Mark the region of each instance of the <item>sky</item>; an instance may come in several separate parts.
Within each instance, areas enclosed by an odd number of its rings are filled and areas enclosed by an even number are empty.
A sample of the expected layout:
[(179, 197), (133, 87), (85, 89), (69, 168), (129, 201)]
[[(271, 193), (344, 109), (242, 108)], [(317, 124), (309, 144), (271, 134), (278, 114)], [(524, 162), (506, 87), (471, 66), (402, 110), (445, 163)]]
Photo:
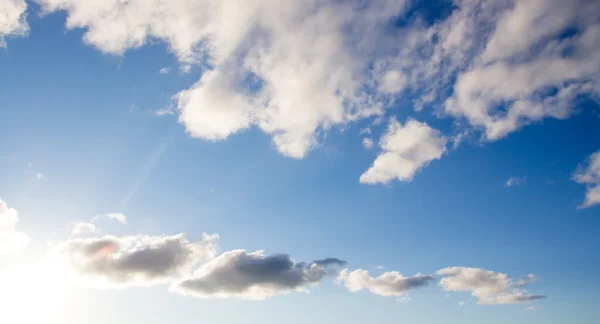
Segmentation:
[(596, 323), (599, 317), (600, 211), (600, 3), (593, 0), (439, 0), (343, 0), (249, 1), (221, 0), (0, 0), (0, 322), (13, 324), (188, 323), (492, 323)]

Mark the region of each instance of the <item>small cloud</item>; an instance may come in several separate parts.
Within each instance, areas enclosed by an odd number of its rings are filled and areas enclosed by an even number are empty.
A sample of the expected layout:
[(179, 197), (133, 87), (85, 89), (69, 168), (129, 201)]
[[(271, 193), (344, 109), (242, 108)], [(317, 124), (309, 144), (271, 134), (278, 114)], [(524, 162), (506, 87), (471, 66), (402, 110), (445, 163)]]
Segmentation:
[(182, 74), (186, 74), (190, 72), (191, 70), (191, 65), (184, 65), (180, 67), (180, 71)]
[(373, 148), (374, 144), (372, 139), (370, 138), (364, 138), (362, 142), (362, 144), (366, 149), (370, 149)]
[(382, 265), (375, 265), (374, 268), (380, 270), (386, 268)]
[(537, 308), (532, 306), (528, 307), (523, 310), (526, 312), (533, 312), (537, 311)]
[(175, 113), (176, 108), (175, 107), (173, 104), (169, 104), (168, 106), (155, 111), (155, 113), (157, 116), (174, 115)]
[(46, 179), (46, 176), (40, 172), (37, 172), (35, 176), (36, 180), (41, 180)]
[(398, 302), (407, 302), (411, 301), (411, 298), (407, 296), (404, 296), (395, 300)]
[(165, 68), (161, 68), (159, 71), (159, 75), (160, 74), (164, 75), (170, 73), (171, 69), (166, 67), (163, 67)]
[(127, 224), (127, 220), (126, 216), (122, 213), (106, 213), (108, 214), (98, 215), (94, 216), (91, 220), (93, 222), (95, 222), (101, 218), (106, 218), (111, 220), (115, 220), (122, 224)]
[(371, 134), (371, 129), (369, 127), (365, 127), (367, 128), (364, 128), (359, 131), (359, 135), (366, 134)]
[(460, 301), (458, 304), (460, 305), (458, 306), (464, 306), (465, 304), (465, 302), (464, 301)]
[(508, 187), (517, 186), (524, 184), (526, 182), (526, 178), (525, 176), (521, 178), (517, 177), (510, 177), (507, 181), (505, 185)]
[(72, 232), (73, 235), (83, 235), (90, 234), (96, 232), (96, 227), (93, 223), (85, 222), (79, 222), (74, 225)]

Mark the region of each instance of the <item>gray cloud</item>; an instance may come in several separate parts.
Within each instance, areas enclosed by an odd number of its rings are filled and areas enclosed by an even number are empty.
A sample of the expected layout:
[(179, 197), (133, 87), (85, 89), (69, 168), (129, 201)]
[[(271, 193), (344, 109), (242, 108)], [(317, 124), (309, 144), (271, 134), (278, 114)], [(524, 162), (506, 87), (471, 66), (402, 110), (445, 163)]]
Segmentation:
[(377, 277), (371, 277), (368, 270), (360, 269), (350, 272), (346, 268), (340, 272), (337, 281), (343, 283), (346, 288), (352, 292), (357, 292), (366, 289), (375, 295), (386, 296), (400, 296), (404, 294), (409, 290), (424, 287), (428, 285), (435, 280), (434, 276), (418, 274), (412, 277), (406, 277), (395, 271), (386, 272)]
[(298, 263), (285, 254), (277, 254), (265, 257), (262, 251), (250, 253), (244, 250), (234, 250), (226, 252), (203, 266), (192, 276), (172, 286), (171, 289), (182, 294), (205, 298), (211, 297), (224, 298), (237, 298), (258, 300), (280, 294), (285, 294), (295, 291), (307, 291), (307, 287), (318, 283), (327, 275), (336, 272), (330, 266), (342, 265), (346, 262), (335, 258), (329, 258), (308, 263)]
[(194, 265), (212, 258), (215, 253), (215, 246), (214, 241), (219, 237), (206, 235), (199, 242), (191, 242), (182, 234), (170, 236), (127, 236), (121, 237), (107, 236), (100, 238), (72, 239), (58, 244), (52, 252), (52, 255), (61, 258), (77, 277), (84, 279), (84, 284), (99, 288), (114, 286), (118, 287), (133, 286), (145, 286), (158, 283), (165, 283), (190, 273), (191, 269)]

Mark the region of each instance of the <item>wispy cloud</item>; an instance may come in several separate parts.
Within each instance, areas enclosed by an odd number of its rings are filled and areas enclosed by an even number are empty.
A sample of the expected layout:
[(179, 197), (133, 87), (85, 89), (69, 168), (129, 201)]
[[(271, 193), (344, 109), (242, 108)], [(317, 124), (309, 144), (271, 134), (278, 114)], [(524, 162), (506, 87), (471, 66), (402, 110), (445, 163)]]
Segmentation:
[(514, 177), (510, 177), (505, 184), (507, 187), (518, 186), (523, 184), (527, 182), (526, 177), (516, 177), (512, 176)]

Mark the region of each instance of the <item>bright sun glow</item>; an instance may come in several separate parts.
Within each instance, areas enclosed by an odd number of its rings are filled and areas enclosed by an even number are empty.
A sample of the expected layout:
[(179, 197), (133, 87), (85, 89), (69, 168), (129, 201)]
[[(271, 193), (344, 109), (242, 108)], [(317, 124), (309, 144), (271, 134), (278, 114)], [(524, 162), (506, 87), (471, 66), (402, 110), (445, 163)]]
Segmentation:
[(67, 306), (71, 305), (73, 295), (68, 283), (67, 273), (58, 263), (47, 260), (43, 260), (38, 262), (13, 265), (5, 269), (0, 269), (0, 303), (3, 307), (0, 317), (0, 323), (13, 324), (64, 324), (69, 323), (67, 316)]

